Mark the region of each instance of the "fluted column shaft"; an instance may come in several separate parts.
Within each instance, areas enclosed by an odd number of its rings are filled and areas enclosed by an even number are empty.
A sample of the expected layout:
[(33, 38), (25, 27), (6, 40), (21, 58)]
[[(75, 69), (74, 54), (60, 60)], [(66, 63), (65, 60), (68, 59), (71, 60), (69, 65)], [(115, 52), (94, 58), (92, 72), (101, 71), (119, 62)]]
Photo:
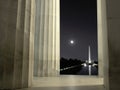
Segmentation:
[[(31, 80), (32, 78), (32, 65), (34, 49), (34, 25), (35, 11), (34, 13), (35, 5), (34, 0), (0, 0), (0, 13), (4, 14), (0, 17), (1, 24), (0, 22), (0, 37), (1, 36), (2, 36), (1, 40), (3, 41), (1, 42), (0, 43), (0, 56), (1, 60), (0, 69), (0, 90), (1, 88), (3, 89), (24, 88), (30, 86), (32, 82)], [(3, 26), (1, 26), (2, 23)]]
[(59, 56), (60, 52), (59, 54), (59, 42), (60, 40), (59, 33), (60, 35), (59, 30), (59, 0), (36, 0), (37, 5), (36, 12), (36, 28), (35, 35), (36, 33), (35, 38), (36, 38), (35, 41), (35, 58), (34, 71), (34, 75), (37, 76), (57, 76), (59, 73), (59, 65), (60, 61)]

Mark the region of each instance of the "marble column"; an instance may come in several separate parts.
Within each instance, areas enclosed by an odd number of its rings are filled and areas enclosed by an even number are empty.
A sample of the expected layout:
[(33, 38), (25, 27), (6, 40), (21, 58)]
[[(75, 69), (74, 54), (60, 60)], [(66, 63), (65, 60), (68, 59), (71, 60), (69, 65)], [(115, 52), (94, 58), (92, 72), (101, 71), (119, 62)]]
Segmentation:
[(0, 89), (9, 89), (24, 88), (30, 86), (32, 81), (31, 82), (32, 76), (32, 66), (34, 51), (34, 36), (35, 12), (35, 5), (34, 0), (0, 0), (0, 40)]
[[(103, 77), (104, 75), (104, 80), (105, 90), (120, 90), (120, 76), (119, 78), (120, 74), (120, 9), (119, 11), (120, 4), (119, 6), (120, 0), (98, 0), (100, 12), (98, 12), (99, 16), (100, 16), (99, 20), (101, 20), (101, 23), (100, 23), (102, 27), (101, 32), (103, 39), (102, 37), (101, 41), (103, 44), (102, 48), (104, 49), (99, 51), (101, 52), (101, 55), (102, 57), (104, 61), (103, 60), (104, 64), (103, 65), (102, 64), (104, 73)], [(103, 56), (102, 54), (103, 52)]]
[(60, 5), (59, 0), (36, 0), (36, 21), (35, 38), (35, 55), (34, 72), (34, 76), (39, 76), (43, 77), (50, 76), (55, 76), (59, 75), (59, 71), (60, 55), (59, 57), (60, 51), (60, 33), (59, 28), (60, 30), (59, 19), (59, 10), (60, 12), (59, 3)]
[(120, 90), (120, 8), (119, 10), (120, 6), (120, 0), (106, 0), (107, 14), (107, 18), (108, 34), (108, 39), (109, 55), (109, 90)]
[(107, 88), (104, 90), (109, 90), (109, 86), (108, 75), (108, 69), (109, 65), (108, 60), (109, 62), (108, 55), (108, 37), (107, 24), (106, 9), (106, 0), (97, 0), (97, 13), (98, 27), (98, 55), (99, 67), (99, 71), (98, 69), (99, 73), (99, 77), (103, 77), (104, 83), (105, 88)]

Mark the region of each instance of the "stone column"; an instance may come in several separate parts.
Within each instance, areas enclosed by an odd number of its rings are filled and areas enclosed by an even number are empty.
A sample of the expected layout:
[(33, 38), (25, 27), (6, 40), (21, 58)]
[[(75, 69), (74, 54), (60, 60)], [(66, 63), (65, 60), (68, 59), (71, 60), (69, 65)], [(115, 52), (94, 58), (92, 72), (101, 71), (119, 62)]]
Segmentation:
[(107, 18), (108, 34), (108, 39), (109, 55), (109, 90), (120, 90), (120, 8), (119, 10), (120, 6), (120, 0), (106, 0), (107, 12)]
[(103, 77), (104, 78), (103, 81), (104, 79), (104, 84), (106, 89), (104, 90), (108, 90), (109, 88), (108, 73), (108, 65), (109, 67), (108, 62), (108, 37), (107, 24), (106, 9), (106, 0), (97, 0), (97, 9), (98, 23), (98, 57), (99, 61), (98, 59), (99, 63), (99, 71), (98, 69), (99, 73), (99, 77)]
[(31, 82), (32, 76), (32, 65), (34, 49), (34, 25), (35, 11), (34, 13), (35, 5), (34, 0), (0, 0), (0, 14), (1, 12), (0, 19), (0, 58), (0, 88), (4, 89), (23, 88), (30, 86), (32, 81)]
[(36, 10), (36, 23), (35, 40), (35, 58), (34, 71), (34, 75), (37, 76), (43, 76), (41, 77), (48, 76), (57, 76), (59, 73), (59, 68), (60, 58), (59, 53), (60, 55), (60, 50), (58, 49), (60, 49), (59, 45), (60, 40), (59, 40), (60, 38), (59, 33), (60, 35), (59, 28), (59, 15), (60, 17), (59, 13), (60, 9), (59, 11), (59, 0), (36, 0), (37, 7)]

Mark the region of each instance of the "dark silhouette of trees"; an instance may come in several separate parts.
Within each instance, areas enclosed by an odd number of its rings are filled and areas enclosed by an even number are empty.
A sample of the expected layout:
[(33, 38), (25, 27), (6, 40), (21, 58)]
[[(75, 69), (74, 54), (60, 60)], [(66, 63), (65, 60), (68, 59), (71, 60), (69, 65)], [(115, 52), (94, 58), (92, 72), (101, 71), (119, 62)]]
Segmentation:
[(81, 64), (84, 63), (80, 60), (76, 59), (71, 59), (73, 58), (67, 59), (62, 57), (60, 60), (60, 69), (64, 69), (65, 68), (74, 66), (74, 68), (67, 69), (59, 72), (61, 73), (59, 74), (74, 74), (74, 75), (79, 71), (80, 71), (82, 67)]

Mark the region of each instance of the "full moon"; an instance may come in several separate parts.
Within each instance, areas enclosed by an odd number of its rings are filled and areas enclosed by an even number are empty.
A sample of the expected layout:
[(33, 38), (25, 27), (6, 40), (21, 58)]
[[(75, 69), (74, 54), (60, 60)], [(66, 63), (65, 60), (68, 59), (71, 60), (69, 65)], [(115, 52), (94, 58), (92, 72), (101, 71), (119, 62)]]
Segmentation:
[(70, 44), (74, 44), (74, 41), (72, 40), (70, 40)]

